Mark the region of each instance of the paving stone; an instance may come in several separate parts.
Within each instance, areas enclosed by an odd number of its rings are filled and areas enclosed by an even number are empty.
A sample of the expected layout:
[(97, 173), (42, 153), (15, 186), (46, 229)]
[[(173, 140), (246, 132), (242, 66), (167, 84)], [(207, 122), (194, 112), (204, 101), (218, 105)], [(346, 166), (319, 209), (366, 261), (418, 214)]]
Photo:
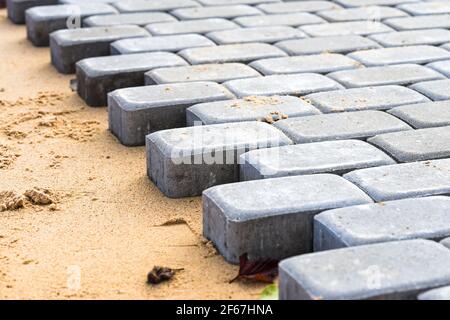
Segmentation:
[(25, 11), (30, 8), (34, 7), (39, 6), (53, 5), (58, 3), (58, 0), (6, 0), (6, 4), (7, 14), (8, 18), (15, 24), (25, 24)]
[(415, 45), (439, 45), (450, 41), (450, 30), (442, 29), (425, 29), (427, 30), (422, 30), (402, 31), (398, 32), (386, 33), (374, 35), (369, 36), (369, 38), (379, 43), (385, 47), (393, 47)]
[(412, 85), (411, 88), (417, 91), (434, 100), (450, 100), (450, 80), (437, 80), (435, 81), (430, 81), (422, 82)]
[(368, 141), (383, 150), (394, 158), (400, 162), (407, 162), (445, 158), (450, 158), (450, 126), (444, 126), (444, 127), (420, 129), (406, 132), (400, 132), (381, 134), (369, 139)]
[(446, 287), (441, 287), (436, 289), (430, 290), (420, 294), (418, 297), (418, 300), (450, 300), (450, 286), (444, 286)]
[(356, 139), (365, 139), (383, 133), (410, 130), (411, 128), (404, 122), (386, 113), (379, 111), (370, 111), (349, 112), (319, 115), (288, 119), (277, 121), (274, 125), (288, 136), (295, 143), (307, 143), (331, 140)]
[(270, 26), (266, 27), (242, 28), (237, 29), (225, 30), (212, 32), (207, 34), (208, 37), (218, 44), (226, 44), (247, 43), (254, 42), (273, 43), (284, 40), (302, 38), (306, 37), (304, 33), (299, 30), (286, 26)]
[(183, 82), (204, 81), (212, 81), (221, 83), (229, 80), (258, 77), (262, 75), (250, 67), (244, 64), (234, 63), (230, 63), (228, 64), (209, 64), (188, 66), (160, 68), (150, 71), (145, 74), (145, 81), (147, 85)]
[(281, 0), (197, 0), (201, 5), (208, 6), (214, 6), (233, 5), (240, 4), (255, 5), (265, 3), (279, 2)]
[(397, 106), (424, 102), (428, 102), (429, 99), (413, 90), (403, 87), (394, 85), (388, 86), (380, 86), (374, 87), (356, 88), (319, 93), (308, 95), (306, 98), (310, 100), (319, 110), (325, 113), (353, 111), (368, 110), (386, 110)]
[(425, 45), (421, 45), (419, 46), (413, 46), (389, 48), (374, 49), (370, 50), (353, 52), (348, 55), (350, 57), (361, 62), (362, 63), (367, 66), (379, 66), (393, 64), (398, 64), (413, 63), (422, 64), (442, 60), (450, 59), (450, 52), (442, 48)]
[(327, 174), (286, 177), (236, 183), (217, 186), (203, 192), (203, 233), (205, 237), (211, 240), (226, 260), (232, 263), (237, 263), (242, 254), (247, 253), (250, 260), (268, 257), (275, 259), (280, 259), (294, 255), (311, 252), (313, 236), (312, 224), (313, 216), (322, 210), (372, 202), (362, 191), (338, 176)]
[(349, 22), (339, 22), (324, 24), (318, 24), (302, 26), (299, 29), (303, 31), (308, 35), (312, 37), (344, 36), (345, 35), (359, 35), (364, 36), (374, 34), (389, 32), (393, 31), (393, 29), (385, 25), (380, 22), (372, 21), (353, 21)]
[(303, 175), (323, 173), (343, 174), (353, 170), (383, 165), (396, 164), (391, 158), (381, 151), (367, 143), (359, 140), (343, 140), (339, 141), (329, 141), (286, 146), (273, 148), (250, 151), (241, 156), (240, 175), (240, 181), (273, 178), (286, 176)]
[(223, 45), (210, 47), (185, 49), (179, 52), (179, 55), (186, 59), (190, 63), (194, 65), (196, 64), (219, 63), (235, 62), (248, 63), (259, 59), (281, 57), (286, 56), (286, 53), (285, 53), (276, 47), (265, 43), (252, 43), (248, 44)]
[(81, 27), (81, 22), (84, 18), (92, 15), (111, 14), (117, 13), (117, 11), (112, 7), (106, 4), (96, 3), (90, 3), (92, 4), (74, 5), (54, 5), (33, 7), (25, 12), (26, 20), (27, 38), (36, 46), (49, 46), (49, 34), (57, 30), (64, 29), (74, 26), (79, 23), (78, 27)]
[(450, 60), (446, 61), (441, 61), (428, 64), (427, 67), (428, 67), (437, 71), (449, 78), (450, 78)]
[(422, 15), (427, 15), (446, 14), (450, 13), (450, 3), (445, 1), (429, 1), (431, 2), (415, 3), (411, 3), (405, 4), (398, 6), (398, 8), (410, 14), (415, 16)]
[(240, 25), (244, 27), (252, 27), (275, 26), (290, 26), (295, 27), (310, 24), (314, 24), (327, 22), (325, 20), (313, 14), (305, 12), (300, 12), (298, 13), (275, 14), (267, 15), (263, 15), (244, 17), (235, 18), (233, 21)]
[(433, 102), (409, 105), (397, 107), (390, 110), (388, 112), (393, 115), (401, 119), (409, 124), (415, 128), (424, 128), (444, 126), (450, 126), (450, 101), (439, 101), (437, 102)]
[(357, 185), (376, 201), (384, 201), (416, 197), (422, 197), (434, 195), (450, 195), (450, 159), (435, 160), (400, 164), (357, 170), (344, 175), (345, 178)]
[(111, 44), (111, 54), (121, 54), (145, 52), (165, 51), (172, 52), (176, 52), (187, 48), (191, 48), (211, 46), (216, 46), (212, 41), (201, 35), (197, 34), (183, 34), (179, 35), (161, 36), (151, 37), (144, 39), (125, 39), (117, 41)]
[(246, 5), (231, 5), (229, 6), (219, 6), (203, 7), (183, 9), (178, 9), (171, 12), (174, 16), (181, 20), (203, 19), (210, 18), (222, 18), (229, 19), (242, 16), (246, 16), (259, 15), (263, 13), (254, 7)]
[(188, 65), (183, 59), (173, 53), (163, 52), (156, 52), (154, 53), (145, 53), (125, 55), (121, 55), (83, 59), (76, 64), (77, 82), (77, 87), (78, 93), (86, 102), (89, 106), (105, 106), (107, 103), (107, 93), (120, 88), (140, 86), (144, 86), (144, 73), (155, 68)]
[(419, 0), (363, 0), (365, 1), (357, 0), (335, 0), (335, 2), (345, 7), (354, 7), (375, 6), (394, 6), (406, 3), (412, 3), (421, 1)]
[(122, 0), (114, 2), (114, 5), (121, 13), (140, 12), (168, 11), (180, 8), (186, 8), (199, 7), (199, 5), (196, 1), (188, 0), (154, 0), (150, 1), (144, 0)]
[(238, 163), (239, 155), (248, 150), (288, 144), (292, 142), (276, 129), (268, 124), (254, 121), (255, 122), (245, 122), (191, 127), (160, 131), (149, 135), (146, 138), (148, 176), (166, 196), (174, 198), (201, 195), (202, 191), (212, 186), (239, 181), (239, 174)]
[(450, 237), (448, 237), (446, 238), (441, 240), (439, 243), (446, 247), (450, 249)]
[(287, 117), (291, 118), (319, 114), (320, 112), (310, 104), (300, 98), (289, 96), (272, 96), (268, 97), (260, 96), (251, 96), (243, 99), (229, 100), (198, 104), (187, 109), (187, 124), (190, 126), (202, 124), (206, 125), (213, 124), (249, 121), (264, 121), (270, 123)]
[(152, 23), (145, 28), (153, 35), (157, 35), (161, 36), (170, 35), (182, 34), (197, 33), (203, 34), (214, 31), (221, 30), (234, 29), (240, 27), (232, 21), (220, 18), (212, 18), (210, 19), (202, 19), (196, 20), (180, 21), (168, 23)]
[(352, 35), (348, 36), (344, 36), (324, 37), (282, 41), (277, 43), (276, 46), (284, 50), (290, 55), (304, 55), (326, 53), (340, 53), (344, 54), (359, 50), (365, 50), (379, 48), (380, 45), (369, 39), (359, 36)]
[(339, 71), (328, 74), (327, 76), (335, 80), (343, 85), (347, 88), (351, 88), (386, 85), (408, 85), (422, 81), (428, 81), (442, 79), (446, 79), (443, 75), (428, 68), (420, 65), (410, 64), (406, 64), (402, 65), (397, 65), (377, 67), (363, 68), (352, 70)]
[(110, 44), (117, 40), (127, 38), (139, 38), (148, 37), (149, 35), (144, 29), (137, 26), (123, 25), (125, 26), (98, 27), (75, 29), (60, 30), (53, 32), (50, 36), (51, 61), (58, 71), (62, 73), (75, 73), (75, 63), (85, 58), (110, 55)]
[(136, 13), (118, 14), (108, 15), (104, 15), (92, 16), (87, 18), (83, 20), (83, 25), (86, 27), (94, 27), (105, 26), (124, 25), (126, 24), (131, 25), (135, 25), (144, 26), (151, 23), (164, 22), (169, 22), (176, 21), (176, 19), (170, 15), (166, 13), (158, 12), (145, 12), (141, 13), (140, 12)]
[(323, 10), (338, 9), (342, 7), (330, 1), (319, 1), (315, 0), (313, 1), (300, 1), (284, 2), (265, 4), (259, 5), (256, 7), (267, 14), (277, 14), (299, 12), (315, 12)]
[(443, 15), (437, 15), (421, 16), (398, 18), (393, 18), (384, 20), (384, 23), (388, 25), (397, 30), (406, 30), (423, 29), (446, 28), (450, 28), (450, 14), (445, 14)]
[(360, 63), (343, 55), (337, 54), (321, 54), (315, 55), (290, 57), (276, 58), (259, 60), (252, 63), (249, 65), (265, 75), (280, 74), (303, 73), (311, 72), (314, 73), (326, 73), (341, 70), (354, 69), (359, 67)]
[(393, 241), (413, 239), (428, 239), (437, 241), (450, 235), (450, 197), (438, 196), (432, 197), (404, 199), (380, 203), (355, 206), (326, 211), (314, 216), (314, 251), (319, 251)]
[(230, 99), (234, 98), (232, 94), (221, 85), (213, 82), (194, 82), (190, 83), (182, 83), (163, 85), (146, 86), (130, 88), (118, 89), (108, 94), (108, 102), (109, 126), (111, 132), (117, 137), (122, 144), (129, 146), (143, 145), (145, 142), (145, 136), (150, 133), (161, 130), (186, 126), (186, 109), (191, 106), (199, 103), (206, 102)]
[(306, 300), (368, 299), (387, 300), (396, 300), (415, 299), (417, 294), (428, 289), (450, 284), (450, 271), (447, 266), (450, 262), (450, 251), (434, 241), (419, 239), (374, 244), (314, 253), (295, 257), (282, 261), (279, 265), (279, 294), (281, 300), (301, 299)]
[(77, 4), (94, 3), (103, 3), (110, 4), (115, 2), (118, 0), (59, 0), (58, 3), (63, 4)]
[(360, 20), (369, 21), (378, 21), (383, 20), (389, 18), (409, 16), (404, 12), (394, 8), (389, 7), (372, 6), (362, 7), (346, 9), (339, 9), (320, 11), (315, 14), (331, 22), (337, 22), (356, 21)]

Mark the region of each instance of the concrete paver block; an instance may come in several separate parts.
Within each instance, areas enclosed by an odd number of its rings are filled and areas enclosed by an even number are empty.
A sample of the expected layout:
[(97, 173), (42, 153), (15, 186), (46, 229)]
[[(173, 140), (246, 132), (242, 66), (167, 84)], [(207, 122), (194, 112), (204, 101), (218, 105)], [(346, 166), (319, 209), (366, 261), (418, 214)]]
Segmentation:
[(413, 127), (418, 129), (423, 128), (446, 126), (450, 126), (450, 101), (436, 101), (438, 102), (433, 102), (409, 105), (397, 107), (387, 111), (390, 112), (389, 113), (401, 119)]
[(162, 36), (183, 34), (196, 33), (203, 34), (214, 31), (233, 29), (240, 28), (237, 24), (231, 21), (225, 19), (219, 18), (212, 18), (206, 19), (193, 20), (159, 23), (154, 23), (150, 24), (145, 28), (153, 35), (158, 36)]

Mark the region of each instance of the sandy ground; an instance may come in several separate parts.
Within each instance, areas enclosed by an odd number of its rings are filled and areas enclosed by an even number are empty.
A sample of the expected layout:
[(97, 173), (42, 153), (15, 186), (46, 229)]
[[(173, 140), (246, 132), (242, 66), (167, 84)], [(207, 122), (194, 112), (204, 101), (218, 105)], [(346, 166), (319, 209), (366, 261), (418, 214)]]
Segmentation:
[[(69, 87), (70, 76), (59, 75), (50, 64), (49, 48), (35, 48), (26, 40), (25, 27), (9, 24), (4, 8), (0, 14), (0, 191), (12, 191), (19, 195), (32, 188), (46, 188), (57, 205), (38, 205), (26, 200), (24, 208), (0, 212), (0, 298), (15, 299), (201, 299), (256, 299), (264, 286), (258, 284), (240, 283), (227, 284), (237, 272), (237, 267), (228, 264), (201, 238), (201, 198), (173, 200), (165, 198), (146, 177), (144, 147), (128, 148), (120, 145), (107, 129), (107, 113), (105, 108), (88, 108)], [(152, 287), (146, 284), (146, 275), (155, 264), (182, 269), (172, 281)]]

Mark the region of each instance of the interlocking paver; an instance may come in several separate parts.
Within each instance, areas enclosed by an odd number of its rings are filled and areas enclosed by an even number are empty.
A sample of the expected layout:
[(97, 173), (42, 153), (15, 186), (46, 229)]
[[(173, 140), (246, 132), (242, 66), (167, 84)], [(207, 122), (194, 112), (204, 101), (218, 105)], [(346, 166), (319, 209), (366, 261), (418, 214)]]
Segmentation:
[(444, 158), (450, 158), (450, 126), (442, 126), (444, 127), (420, 129), (404, 132), (389, 133), (378, 135), (372, 138), (368, 139), (368, 141), (386, 152), (398, 161), (401, 162), (408, 162)]
[(205, 81), (212, 81), (221, 83), (227, 81), (237, 79), (251, 78), (261, 76), (259, 73), (250, 67), (244, 64), (234, 63), (227, 64), (209, 64), (189, 66), (159, 68), (151, 71), (145, 74), (145, 81), (147, 85), (152, 84), (161, 84), (182, 82)]
[(422, 197), (434, 195), (450, 195), (450, 159), (441, 159), (419, 162), (407, 163), (357, 170), (344, 175), (345, 178), (357, 185), (376, 201), (384, 201), (416, 197)]
[(260, 59), (286, 56), (286, 53), (285, 53), (276, 47), (265, 43), (251, 43), (247, 44), (223, 45), (210, 47), (186, 49), (179, 52), (179, 55), (186, 59), (190, 63), (194, 65), (197, 64), (218, 63), (237, 62), (246, 63)]
[(383, 20), (389, 18), (401, 17), (408, 16), (405, 12), (394, 8), (389, 7), (373, 6), (368, 6), (366, 7), (362, 7), (346, 9), (339, 9), (320, 11), (316, 13), (318, 15), (327, 20), (331, 22), (337, 22), (356, 21), (360, 20), (369, 21), (371, 20), (376, 21)]
[(423, 128), (445, 126), (450, 126), (450, 101), (438, 101), (434, 102), (416, 104), (397, 107), (387, 111), (390, 112), (389, 113), (401, 119), (409, 124), (415, 128)]
[(217, 31), (206, 34), (207, 38), (208, 37), (218, 44), (225, 44), (248, 43), (254, 42), (273, 43), (284, 40), (302, 38), (306, 37), (304, 33), (298, 30), (288, 26), (268, 26), (266, 27), (259, 27), (243, 28), (227, 30)]
[(159, 130), (182, 127), (186, 126), (186, 108), (202, 102), (214, 101), (232, 99), (233, 95), (221, 85), (213, 82), (193, 82), (189, 83), (180, 83), (164, 85), (157, 85), (119, 89), (112, 92), (108, 95), (108, 104), (109, 126), (110, 130), (119, 140), (122, 144), (130, 146), (143, 145), (145, 142), (145, 135)]
[(21, 24), (25, 23), (25, 11), (30, 8), (38, 6), (54, 5), (58, 3), (58, 0), (6, 0), (6, 4), (7, 14), (8, 18), (15, 24)]
[(352, 21), (350, 22), (339, 22), (324, 24), (320, 24), (308, 25), (299, 27), (299, 29), (303, 31), (307, 34), (312, 37), (344, 36), (345, 35), (359, 35), (364, 36), (374, 34), (389, 32), (394, 30), (380, 22), (372, 21)]
[(367, 66), (379, 66), (393, 64), (401, 64), (412, 63), (423, 64), (435, 61), (450, 59), (450, 52), (442, 48), (426, 45), (421, 45), (417, 46), (398, 47), (375, 49), (363, 51), (359, 51), (348, 54), (348, 56), (362, 63)]
[(151, 23), (164, 22), (169, 22), (176, 21), (176, 19), (170, 15), (166, 13), (160, 12), (138, 12), (136, 13), (117, 14), (107, 15), (101, 15), (91, 16), (83, 20), (83, 26), (88, 27), (110, 26), (119, 25), (129, 24), (134, 25), (144, 26)]
[(404, 199), (373, 204), (362, 205), (325, 211), (314, 217), (314, 251), (319, 251), (364, 245), (375, 243), (422, 238), (422, 239), (439, 240), (450, 235), (450, 197), (437, 196), (433, 197)]
[(68, 4), (66, 5), (60, 5), (40, 6), (31, 8), (25, 12), (27, 34), (27, 38), (36, 46), (45, 46), (49, 45), (49, 34), (57, 30), (66, 29), (72, 24), (76, 25), (77, 19), (74, 17), (79, 17), (81, 20), (86, 17), (93, 15), (110, 14), (114, 14), (118, 12), (112, 7), (106, 4), (96, 3), (89, 3), (91, 4), (75, 5)]
[(157, 68), (173, 66), (182, 66), (187, 64), (183, 59), (174, 54), (166, 52), (156, 52), (154, 53), (145, 53), (125, 55), (120, 55), (83, 59), (76, 64), (77, 82), (78, 82), (77, 89), (79, 94), (86, 102), (89, 106), (105, 106), (107, 103), (107, 93), (120, 88), (140, 86), (144, 86), (144, 73), (152, 69)]
[(232, 29), (238, 28), (239, 26), (233, 22), (225, 19), (219, 18), (212, 18), (208, 19), (202, 19), (196, 20), (180, 21), (168, 23), (152, 23), (145, 28), (153, 35), (163, 36), (170, 35), (182, 34), (197, 33), (203, 34), (214, 31)]
[(386, 110), (397, 106), (430, 101), (429, 99), (415, 91), (407, 88), (395, 85), (384, 86), (356, 88), (319, 93), (308, 95), (306, 98), (310, 100), (318, 109), (325, 113), (367, 110)]
[(418, 292), (433, 288), (450, 284), (450, 271), (447, 266), (450, 262), (450, 251), (434, 241), (417, 239), (365, 245), (309, 254), (286, 259), (279, 264), (279, 283), (280, 299), (330, 300), (339, 299), (415, 299)]
[(381, 44), (382, 46), (387, 47), (409, 46), (412, 45), (439, 45), (450, 41), (450, 30), (442, 29), (428, 29), (424, 30), (420, 30), (404, 31), (388, 33), (379, 34), (368, 36), (371, 39)]
[(429, 1), (431, 2), (415, 3), (411, 3), (405, 4), (398, 6), (398, 8), (412, 15), (427, 15), (446, 14), (450, 13), (450, 3), (445, 1)]
[[(354, 69), (362, 66), (359, 62), (339, 54), (321, 54), (315, 55), (290, 57), (266, 59), (256, 61), (250, 64), (251, 66), (265, 75), (280, 74), (305, 73), (325, 73), (342, 70)], [(429, 80), (439, 79), (437, 77)]]
[(311, 252), (313, 236), (312, 231), (312, 220), (314, 215), (323, 210), (371, 202), (370, 198), (352, 184), (338, 176), (329, 174), (286, 177), (236, 183), (217, 186), (203, 192), (203, 233), (205, 237), (211, 240), (227, 261), (234, 263), (238, 262), (241, 255), (247, 253), (250, 259), (255, 259), (266, 257), (277, 259), (288, 257), (297, 254)]
[(291, 26), (295, 27), (310, 24), (325, 23), (325, 20), (313, 14), (305, 12), (300, 12), (296, 13), (275, 14), (267, 15), (263, 15), (244, 17), (235, 18), (233, 21), (240, 25), (244, 27), (252, 27), (275, 26)]
[(408, 85), (423, 81), (429, 81), (433, 80), (446, 79), (443, 75), (429, 68), (420, 65), (410, 64), (406, 64), (402, 65), (397, 65), (378, 67), (363, 68), (355, 70), (351, 70), (339, 71), (328, 74), (327, 76), (342, 84), (347, 88), (351, 88), (386, 85)]
[(433, 100), (450, 100), (450, 80), (449, 79), (445, 80), (441, 80), (421, 82), (413, 85), (412, 84), (411, 88), (419, 92)]
[(341, 140), (339, 141), (329, 141), (286, 146), (252, 151), (246, 153), (241, 156), (240, 175), (241, 181), (248, 180), (264, 179), (278, 177), (324, 173), (343, 174), (353, 170), (377, 166), (393, 164), (396, 163), (391, 158), (381, 151), (367, 143), (359, 140)]
[(53, 32), (50, 36), (51, 61), (58, 71), (62, 73), (75, 73), (75, 63), (85, 58), (110, 55), (110, 44), (117, 40), (127, 38), (144, 38), (150, 36), (144, 29), (137, 26), (125, 25), (124, 26), (98, 27), (75, 29), (60, 30)]
[(299, 12), (315, 12), (323, 10), (336, 9), (342, 8), (338, 5), (330, 1), (322, 1), (314, 0), (312, 1), (298, 1), (284, 2), (265, 4), (258, 5), (257, 8), (261, 10), (267, 14), (277, 14)]
[(412, 3), (421, 1), (419, 0), (363, 0), (365, 1), (357, 0), (336, 0), (334, 1), (345, 7), (354, 7), (375, 6), (394, 6), (406, 3)]
[(292, 118), (310, 115), (321, 114), (318, 110), (310, 104), (300, 98), (291, 96), (272, 96), (268, 97), (262, 96), (251, 96), (247, 98), (198, 104), (187, 109), (187, 123), (189, 126), (203, 124), (212, 124), (238, 122), (257, 120), (271, 123), (279, 120), (283, 118)]
[(296, 143), (306, 143), (330, 140), (355, 139), (365, 139), (383, 133), (409, 130), (412, 128), (402, 121), (386, 113), (379, 111), (370, 111), (349, 112), (310, 116), (283, 120), (276, 122), (274, 125), (281, 130), (291, 139)]
[(174, 16), (181, 20), (203, 19), (210, 18), (233, 18), (242, 16), (246, 16), (259, 15), (263, 13), (254, 7), (246, 5), (231, 5), (229, 6), (219, 6), (203, 7), (183, 9), (178, 9), (171, 12)]
[(184, 34), (180, 35), (158, 36), (153, 37), (149, 37), (146, 39), (125, 39), (117, 41), (111, 44), (111, 54), (124, 54), (146, 52), (154, 52), (158, 51), (175, 52), (188, 48), (195, 48), (199, 47), (216, 46), (213, 42), (204, 36), (197, 34)]
[(255, 5), (265, 3), (277, 2), (281, 0), (198, 0), (196, 1), (205, 6), (214, 6), (233, 5), (240, 4)]
[(350, 35), (348, 36), (344, 36), (324, 37), (282, 41), (277, 43), (276, 46), (284, 50), (290, 55), (302, 55), (326, 53), (340, 53), (345, 54), (353, 51), (380, 48), (380, 45), (369, 39), (355, 35)]
[(406, 30), (423, 29), (446, 28), (450, 28), (450, 14), (444, 14), (441, 15), (417, 16), (413, 17), (393, 18), (384, 20), (384, 23), (388, 25), (397, 30)]
[(136, 12), (143, 12), (164, 11), (168, 11), (173, 10), (179, 8), (188, 8), (197, 7), (201, 6), (195, 1), (189, 0), (154, 0), (150, 1), (142, 0), (122, 0), (116, 1), (113, 5), (121, 12), (125, 13)]
[(254, 122), (244, 122), (191, 127), (159, 131), (147, 136), (146, 141), (148, 176), (165, 195), (174, 198), (201, 195), (202, 191), (212, 186), (239, 181), (239, 172), (238, 163), (239, 155), (248, 150), (284, 145), (292, 142), (278, 130), (266, 123), (252, 121)]
[(450, 300), (450, 286), (444, 286), (446, 287), (442, 287), (435, 289), (433, 289), (422, 293), (416, 298), (419, 300)]
[(446, 60), (448, 61), (441, 61), (428, 64), (427, 67), (431, 68), (439, 72), (449, 78), (450, 78), (450, 60)]

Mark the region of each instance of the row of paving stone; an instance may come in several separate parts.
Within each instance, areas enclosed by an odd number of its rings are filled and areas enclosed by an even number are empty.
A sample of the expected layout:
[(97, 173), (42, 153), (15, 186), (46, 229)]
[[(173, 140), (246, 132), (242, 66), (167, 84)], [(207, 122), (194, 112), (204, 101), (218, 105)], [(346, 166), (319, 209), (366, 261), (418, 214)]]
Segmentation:
[[(193, 35), (167, 31), (171, 38), (164, 34), (165, 26), (121, 26), (57, 31), (50, 36), (53, 60), (60, 70), (73, 70), (76, 61), (79, 94), (94, 105), (117, 87), (137, 87), (117, 90), (108, 95), (110, 129), (124, 145), (146, 145), (149, 176), (167, 196), (178, 197), (203, 194), (204, 235), (212, 241), (227, 260), (235, 264), (241, 254), (247, 253), (251, 259), (269, 256), (278, 260), (301, 254), (280, 263), (280, 297), (284, 299), (321, 299), (414, 298), (427, 289), (450, 285), (450, 252), (443, 245), (450, 243), (447, 213), (450, 206), (450, 141), (450, 91), (448, 46), (434, 47), (448, 42), (450, 16), (445, 16), (449, 2), (406, 0), (367, 0), (365, 4), (399, 6), (379, 9), (385, 19), (383, 23), (349, 22), (359, 16), (367, 19), (368, 11), (361, 8), (326, 12), (335, 8), (360, 6), (360, 0), (278, 2), (270, 0), (215, 0), (177, 1), (120, 2), (114, 6), (121, 12), (144, 11), (171, 11), (173, 19), (211, 18), (219, 25), (244, 8), (263, 18), (262, 26), (275, 25), (289, 13), (294, 22), (298, 13), (314, 21), (298, 28), (295, 40), (269, 40), (265, 43), (220, 44), (240, 38), (242, 42), (256, 33), (205, 30)], [(259, 23), (251, 13), (228, 22), (250, 28)], [(419, 295), (420, 300), (448, 296), (449, 289), (443, 288)], [(392, 30), (413, 29), (407, 25), (426, 26), (426, 19), (442, 29), (398, 32)], [(117, 54), (116, 56), (85, 59), (85, 51), (92, 51), (97, 55)], [(108, 32), (120, 27), (119, 38), (141, 38), (118, 40)], [(358, 28), (359, 35), (346, 35), (349, 27)], [(192, 43), (185, 48), (175, 47), (184, 41)], [(197, 41), (210, 41), (208, 45), (192, 45)], [(219, 7), (234, 2), (239, 8)], [(314, 37), (337, 34), (326, 40)]]

